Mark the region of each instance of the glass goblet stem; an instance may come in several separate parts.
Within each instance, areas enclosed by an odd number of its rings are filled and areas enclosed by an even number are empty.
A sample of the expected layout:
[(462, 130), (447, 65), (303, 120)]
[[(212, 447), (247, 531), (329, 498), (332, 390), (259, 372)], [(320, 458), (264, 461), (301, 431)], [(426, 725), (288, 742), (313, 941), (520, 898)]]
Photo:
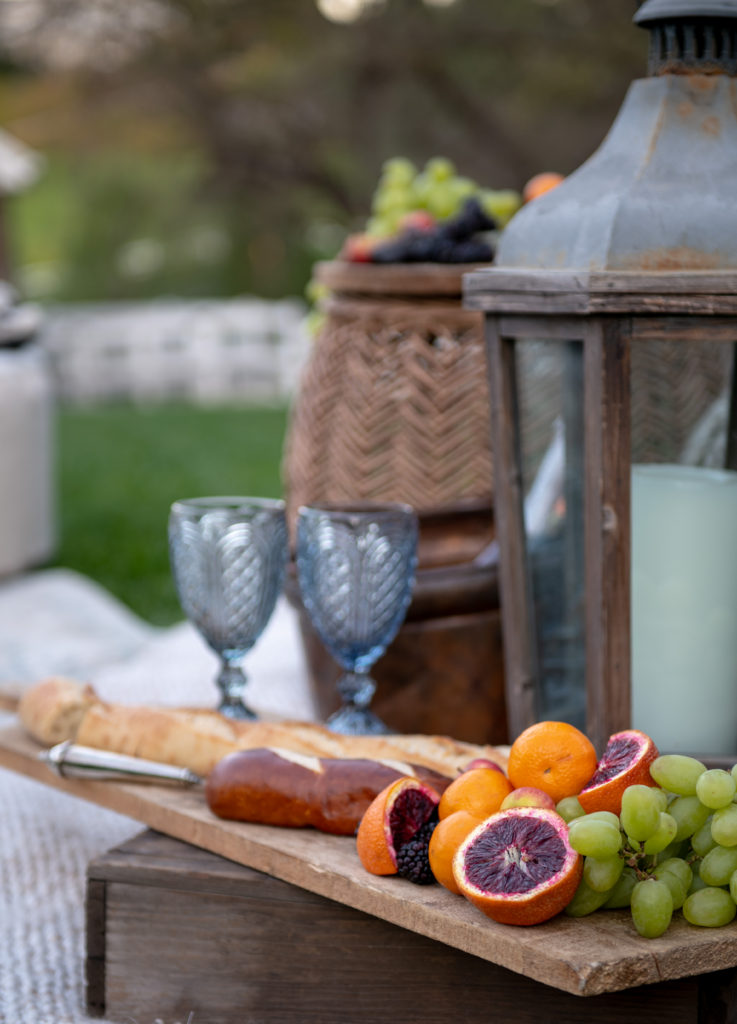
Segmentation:
[(379, 717), (368, 708), (376, 689), (376, 683), (367, 672), (346, 671), (337, 682), (337, 688), (343, 702), (343, 706), (328, 719), (327, 724), (332, 731), (349, 735), (376, 734), (387, 734), (389, 730)]
[(252, 720), (258, 716), (244, 702), (242, 696), (247, 683), (247, 677), (240, 666), (223, 658), (221, 668), (216, 680), (222, 695), (218, 710), (227, 717), (239, 720)]
[(343, 701), (351, 705), (355, 708), (363, 710), (369, 706), (376, 689), (376, 684), (372, 677), (366, 672), (346, 671), (337, 682), (337, 688)]

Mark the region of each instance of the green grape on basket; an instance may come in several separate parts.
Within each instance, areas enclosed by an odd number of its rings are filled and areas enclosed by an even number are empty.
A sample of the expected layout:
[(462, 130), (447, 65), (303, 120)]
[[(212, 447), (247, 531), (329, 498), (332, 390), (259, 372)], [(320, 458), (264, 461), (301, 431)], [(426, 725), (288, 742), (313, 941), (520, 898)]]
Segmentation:
[(339, 257), (352, 262), (389, 263), (488, 263), (494, 259), (494, 234), (502, 229), (522, 204), (522, 195), (514, 189), (492, 189), (483, 187), (471, 179), (458, 174), (455, 165), (446, 157), (434, 157), (420, 170), (408, 158), (396, 157), (385, 162), (371, 202), (371, 214), (364, 232), (348, 236)]

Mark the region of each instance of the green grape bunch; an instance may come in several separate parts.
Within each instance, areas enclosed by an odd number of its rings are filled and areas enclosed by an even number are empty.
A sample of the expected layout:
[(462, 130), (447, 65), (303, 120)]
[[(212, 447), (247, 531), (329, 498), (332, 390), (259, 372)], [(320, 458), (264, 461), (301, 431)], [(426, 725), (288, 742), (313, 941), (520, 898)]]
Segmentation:
[(700, 761), (687, 755), (668, 754), (657, 757), (649, 767), (653, 785), (631, 785), (623, 792), (620, 816), (607, 811), (585, 813), (575, 798), (566, 798), (557, 807), (568, 823), (570, 845), (584, 858), (583, 877), (565, 912), (570, 917), (583, 917), (601, 909), (629, 908), (635, 929), (642, 937), (655, 938), (665, 933), (678, 910), (689, 923), (702, 927), (720, 927), (730, 923), (737, 914), (737, 764), (731, 770), (709, 769)]
[(437, 221), (449, 218), (457, 214), (467, 199), (477, 197), (485, 210), (502, 228), (520, 207), (522, 200), (517, 190), (484, 188), (469, 178), (458, 174), (454, 163), (446, 157), (437, 156), (429, 159), (420, 171), (410, 159), (402, 157), (391, 158), (385, 162), (372, 199), (371, 217), (366, 227), (367, 233), (379, 238), (392, 236), (401, 228), (404, 218), (417, 211), (424, 211)]
[(429, 159), (421, 170), (406, 157), (394, 157), (385, 162), (371, 201), (371, 215), (362, 232), (348, 235), (342, 247), (340, 257), (351, 262), (388, 263), (486, 263), (492, 261), (495, 251), (494, 235), (503, 229), (522, 204), (522, 195), (514, 189), (493, 189), (483, 187), (468, 177), (460, 175), (452, 161), (445, 157), (438, 156)]

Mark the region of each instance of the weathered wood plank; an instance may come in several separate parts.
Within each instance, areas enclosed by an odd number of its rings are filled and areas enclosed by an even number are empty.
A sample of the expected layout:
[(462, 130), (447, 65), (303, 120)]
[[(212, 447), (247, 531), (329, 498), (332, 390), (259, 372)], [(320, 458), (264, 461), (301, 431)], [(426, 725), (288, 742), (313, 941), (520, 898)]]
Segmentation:
[(478, 265), (428, 263), (424, 264), (386, 264), (353, 263), (342, 260), (317, 262), (313, 270), (314, 278), (334, 291), (344, 293), (370, 293), (374, 295), (394, 295), (419, 296), (428, 295), (461, 297), (463, 274), (474, 269), (478, 269)]
[(464, 309), (500, 314), (515, 314), (548, 316), (556, 314), (586, 316), (609, 314), (629, 315), (726, 317), (737, 313), (737, 294), (717, 295), (676, 295), (668, 297), (646, 294), (615, 294), (580, 292), (541, 292), (533, 295), (522, 292), (469, 294), (464, 300)]
[(102, 1016), (105, 1009), (105, 971), (106, 949), (106, 884), (101, 880), (89, 879), (87, 885), (85, 911), (87, 941), (85, 967), (86, 1001), (88, 1008), (93, 1014)]
[[(110, 876), (108, 861), (127, 862), (132, 873), (109, 883), (107, 928), (108, 976), (105, 1013), (115, 1019), (186, 1021), (189, 1014), (210, 1024), (236, 1024), (305, 1021), (364, 1024), (387, 1020), (439, 1024), (461, 1019), (467, 1024), (486, 1024), (492, 1006), (494, 1019), (520, 1024), (549, 1022), (613, 1024), (623, 1019), (639, 1024), (660, 1020), (696, 1024), (699, 993), (695, 978), (583, 1000), (361, 913), (240, 867), (240, 881), (225, 867), (233, 886), (227, 894), (212, 890), (211, 880), (224, 874), (221, 859), (151, 833), (104, 855), (90, 866), (91, 874)], [(159, 861), (165, 861), (171, 885), (152, 888), (138, 883), (150, 872), (160, 878)], [(188, 876), (187, 891), (175, 886)]]
[(509, 313), (550, 315), (567, 313), (583, 316), (607, 313), (671, 316), (728, 316), (737, 313), (737, 275), (733, 272), (708, 272), (647, 274), (619, 272), (589, 274), (566, 271), (545, 271), (493, 268), (466, 274), (464, 278), (464, 308), (500, 314)]
[(504, 636), (505, 684), (508, 730), (510, 742), (537, 719), (536, 686), (538, 675), (530, 583), (527, 559), (523, 509), (524, 491), (517, 396), (515, 341), (499, 334), (494, 321), (490, 319), (486, 326), (486, 336), (491, 402), (492, 446), (495, 469), (495, 519), (498, 536), (506, 538), (499, 552), (501, 608)]
[(737, 272), (730, 270), (659, 271), (655, 272), (615, 270), (605, 271), (590, 271), (495, 267), (493, 266), (465, 272), (463, 278), (464, 294), (474, 294), (488, 292), (543, 292), (560, 294), (584, 291), (596, 294), (648, 294), (667, 297), (685, 295), (735, 295), (737, 291)]
[[(734, 317), (645, 315), (632, 318), (631, 323), (633, 344), (651, 341), (698, 342), (704, 340), (707, 331), (709, 341), (732, 343), (737, 339), (737, 324)], [(562, 341), (578, 340), (583, 341), (586, 333), (586, 317), (562, 314), (548, 316), (543, 313), (532, 315), (504, 313), (499, 315), (499, 330), (502, 335), (519, 339)]]
[(737, 340), (733, 344), (733, 360), (730, 384), (727, 428), (725, 452), (725, 469), (737, 470)]
[(629, 457), (630, 447), (630, 326), (626, 320), (597, 319), (589, 321), (587, 338), (584, 344), (585, 408), (585, 493), (586, 654), (587, 672), (587, 732), (601, 755), (609, 735), (630, 725), (630, 489)]
[(706, 339), (711, 342), (734, 343), (737, 338), (737, 323), (733, 317), (656, 316), (635, 318), (631, 321), (633, 346), (641, 342), (656, 341), (665, 341), (685, 343), (697, 343)]

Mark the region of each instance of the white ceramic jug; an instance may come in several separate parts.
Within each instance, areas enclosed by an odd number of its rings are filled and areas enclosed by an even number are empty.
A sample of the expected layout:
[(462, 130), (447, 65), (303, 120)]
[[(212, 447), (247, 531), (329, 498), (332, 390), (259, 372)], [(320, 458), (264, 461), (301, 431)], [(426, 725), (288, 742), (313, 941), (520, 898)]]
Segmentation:
[(29, 341), (15, 347), (0, 344), (0, 575), (8, 575), (45, 562), (53, 552), (56, 540), (55, 519), (53, 389), (50, 371), (45, 354), (37, 342)]

